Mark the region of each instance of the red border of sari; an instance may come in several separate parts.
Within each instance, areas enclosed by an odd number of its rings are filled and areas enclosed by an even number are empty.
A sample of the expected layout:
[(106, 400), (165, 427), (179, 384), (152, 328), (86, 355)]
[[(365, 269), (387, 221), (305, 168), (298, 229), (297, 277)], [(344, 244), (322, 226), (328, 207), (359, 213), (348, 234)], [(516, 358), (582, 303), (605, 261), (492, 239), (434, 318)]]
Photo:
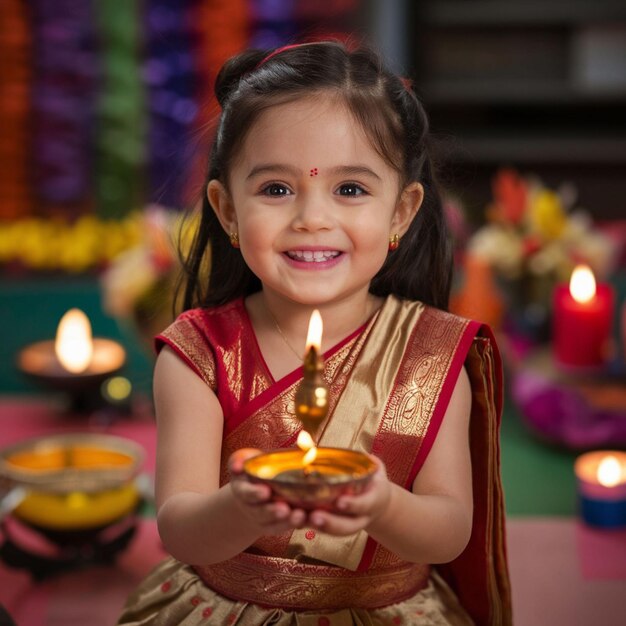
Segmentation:
[[(437, 435), (461, 370), (473, 341), (482, 327), (482, 323), (470, 320), (462, 334), (448, 371), (426, 433), (405, 484), (405, 488), (410, 489), (415, 477), (425, 461), (433, 445)], [(369, 568), (376, 551), (377, 542), (369, 536), (361, 560), (356, 571), (363, 571)]]
[[(225, 423), (224, 430), (224, 435), (229, 434), (242, 424), (250, 417), (302, 378), (303, 374), (303, 366), (300, 366), (277, 381), (273, 379), (263, 356), (248, 315), (246, 314), (247, 324), (255, 342), (256, 355), (262, 362), (272, 381), (271, 385), (245, 405), (237, 412), (231, 415)], [(368, 321), (332, 347), (323, 354), (324, 361), (329, 359), (353, 339), (363, 332), (369, 323)], [(290, 445), (295, 439), (291, 438), (283, 445)]]

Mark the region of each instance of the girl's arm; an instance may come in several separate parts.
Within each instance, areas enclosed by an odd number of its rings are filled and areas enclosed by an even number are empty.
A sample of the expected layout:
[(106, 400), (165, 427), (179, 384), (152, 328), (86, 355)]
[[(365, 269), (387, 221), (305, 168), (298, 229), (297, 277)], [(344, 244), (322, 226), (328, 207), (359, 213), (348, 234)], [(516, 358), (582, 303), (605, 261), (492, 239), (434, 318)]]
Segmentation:
[(463, 368), (460, 374), (434, 444), (414, 482), (412, 493), (390, 482), (383, 469), (376, 475), (371, 488), (361, 496), (342, 497), (336, 505), (343, 515), (334, 515), (319, 511), (312, 513), (310, 521), (320, 530), (339, 535), (348, 534), (364, 528), (370, 536), (405, 560), (423, 563), (448, 563), (461, 553), (467, 544), (471, 533), (473, 510), (471, 466), (469, 443), (469, 418), (471, 407), (471, 391), (467, 371)]
[(154, 377), (154, 393), (158, 432), (156, 483), (157, 522), (161, 539), (170, 554), (183, 562), (193, 564), (209, 564), (230, 558), (249, 546), (261, 535), (277, 533), (303, 524), (304, 512), (291, 509), (283, 503), (271, 503), (269, 488), (239, 480), (219, 488), (220, 463), (223, 428), (223, 414), (218, 399), (210, 388), (168, 347), (164, 347), (157, 358)]

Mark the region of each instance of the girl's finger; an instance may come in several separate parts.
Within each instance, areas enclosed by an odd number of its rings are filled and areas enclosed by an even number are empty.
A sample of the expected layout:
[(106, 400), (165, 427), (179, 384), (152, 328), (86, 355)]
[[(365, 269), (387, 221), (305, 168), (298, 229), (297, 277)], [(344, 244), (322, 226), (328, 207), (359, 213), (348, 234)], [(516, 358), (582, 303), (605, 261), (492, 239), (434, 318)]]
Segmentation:
[(369, 491), (357, 496), (343, 496), (339, 498), (335, 504), (336, 511), (343, 515), (359, 516), (368, 514), (371, 510), (376, 500), (376, 495)]
[(390, 486), (385, 473), (379, 470), (366, 490), (362, 493), (358, 495), (344, 495), (339, 498), (335, 504), (336, 511), (342, 514), (355, 516), (379, 514), (386, 506), (389, 500)]
[(307, 516), (306, 512), (301, 509), (297, 509), (292, 511), (290, 516), (290, 520), (292, 527), (297, 528), (302, 528), (305, 524), (307, 520)]
[(233, 474), (240, 474), (243, 470), (243, 464), (247, 459), (257, 455), (262, 451), (254, 448), (243, 448), (235, 451), (230, 457), (228, 463), (229, 471)]
[(232, 489), (236, 496), (247, 504), (261, 504), (268, 501), (272, 495), (271, 489), (267, 485), (255, 484), (243, 480), (232, 481)]
[(279, 502), (275, 502), (264, 506), (258, 510), (258, 516), (257, 518), (262, 525), (268, 527), (275, 527), (279, 526), (283, 530), (291, 529), (303, 524), (306, 518), (304, 512), (300, 510), (293, 510), (285, 503)]
[(363, 529), (369, 521), (369, 517), (365, 516), (353, 516), (335, 515), (326, 511), (315, 511), (310, 515), (309, 522), (312, 527), (332, 535), (343, 536), (355, 533)]

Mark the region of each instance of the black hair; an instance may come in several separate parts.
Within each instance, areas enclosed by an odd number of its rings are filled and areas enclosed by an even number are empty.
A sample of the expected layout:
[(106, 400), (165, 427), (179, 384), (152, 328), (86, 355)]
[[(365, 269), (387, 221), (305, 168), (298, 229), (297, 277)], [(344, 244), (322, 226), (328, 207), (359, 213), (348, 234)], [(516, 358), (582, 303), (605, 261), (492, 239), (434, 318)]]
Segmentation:
[[(452, 249), (429, 149), (429, 124), (424, 108), (405, 80), (385, 68), (378, 55), (366, 47), (352, 51), (339, 42), (327, 41), (288, 47), (277, 51), (248, 50), (228, 60), (217, 75), (215, 93), (222, 110), (210, 155), (207, 180), (218, 179), (228, 190), (230, 169), (249, 131), (262, 112), (272, 106), (323, 92), (333, 94), (343, 100), (378, 152), (399, 173), (402, 187), (416, 180), (424, 186), (424, 199), (421, 207), (401, 241), (398, 249), (388, 254), (386, 261), (371, 282), (370, 292), (378, 296), (394, 295), (447, 309), (452, 275)], [(200, 224), (189, 255), (183, 262), (185, 282), (183, 308), (221, 305), (239, 296), (246, 296), (261, 289), (261, 283), (248, 267), (239, 251), (232, 246), (204, 193)], [(208, 265), (210, 269), (208, 278), (202, 270)]]

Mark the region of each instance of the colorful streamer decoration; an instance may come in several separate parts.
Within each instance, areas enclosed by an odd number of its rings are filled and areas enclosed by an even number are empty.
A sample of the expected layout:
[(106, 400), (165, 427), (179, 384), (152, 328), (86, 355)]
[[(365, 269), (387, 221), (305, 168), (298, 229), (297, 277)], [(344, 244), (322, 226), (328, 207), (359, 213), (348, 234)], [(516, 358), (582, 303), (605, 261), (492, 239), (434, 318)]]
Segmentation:
[(127, 0), (95, 1), (94, 6), (101, 45), (99, 59), (101, 70), (101, 79), (97, 106), (95, 184), (95, 194), (98, 214), (105, 218), (122, 217), (143, 203), (145, 193), (143, 175), (146, 150), (146, 122), (143, 83), (141, 73), (141, 24), (140, 3)]
[(297, 3), (289, 0), (252, 0), (250, 4), (254, 28), (249, 46), (264, 49), (278, 47), (293, 41), (297, 33), (295, 18), (296, 7)]
[(251, 25), (248, 0), (213, 0), (209, 2), (200, 1), (193, 7), (192, 22), (197, 25), (197, 45), (195, 49), (197, 71), (195, 93), (198, 109), (194, 128), (189, 140), (189, 151), (192, 161), (186, 184), (185, 196), (188, 200), (188, 205), (193, 205), (202, 194), (202, 187), (206, 174), (207, 154), (214, 130), (219, 108), (213, 96), (213, 85), (219, 69), (228, 58), (246, 48), (249, 42)]
[(96, 86), (96, 43), (91, 1), (77, 2), (70, 0), (32, 0), (29, 4), (31, 12), (34, 61), (32, 96), (33, 125), (32, 132), (32, 161), (34, 188), (40, 214), (80, 214), (89, 200), (91, 189), (91, 134), (94, 123), (93, 103)]
[(171, 208), (185, 205), (183, 192), (185, 180), (191, 168), (191, 156), (189, 152), (189, 137), (199, 108), (195, 95), (196, 71), (194, 49), (195, 35), (193, 31), (192, 12), (197, 0), (149, 0), (145, 5), (145, 32), (146, 54), (143, 74), (147, 85), (148, 141), (148, 200)]
[[(0, 139), (0, 220), (18, 220), (35, 216), (72, 226), (80, 217), (96, 212), (99, 220), (119, 219), (153, 202), (172, 208), (188, 208), (198, 199), (204, 181), (207, 153), (219, 110), (213, 95), (213, 84), (220, 67), (229, 57), (249, 46), (267, 48), (351, 29), (360, 0), (168, 0), (0, 0), (0, 118), (4, 124)], [(22, 262), (37, 267), (34, 253)]]
[(0, 119), (3, 125), (3, 130), (0, 134), (0, 218), (5, 219), (17, 218), (29, 214), (33, 208), (28, 177), (28, 164), (30, 129), (30, 82), (32, 71), (30, 59), (30, 34), (24, 3), (19, 0), (3, 0), (0, 4)]

